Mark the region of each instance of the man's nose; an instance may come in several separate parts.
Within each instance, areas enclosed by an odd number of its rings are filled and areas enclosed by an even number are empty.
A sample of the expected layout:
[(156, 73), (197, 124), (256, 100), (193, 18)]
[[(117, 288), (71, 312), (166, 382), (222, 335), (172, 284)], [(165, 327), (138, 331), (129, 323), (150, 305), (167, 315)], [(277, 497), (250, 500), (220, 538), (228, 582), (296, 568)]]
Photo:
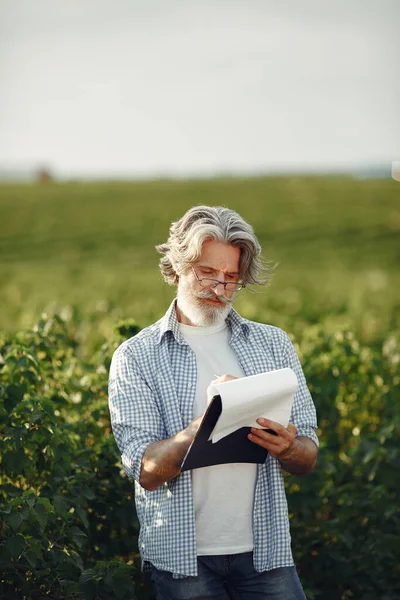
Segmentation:
[(217, 296), (221, 296), (225, 295), (225, 287), (223, 283), (224, 282), (219, 282), (216, 286), (212, 288), (214, 292)]

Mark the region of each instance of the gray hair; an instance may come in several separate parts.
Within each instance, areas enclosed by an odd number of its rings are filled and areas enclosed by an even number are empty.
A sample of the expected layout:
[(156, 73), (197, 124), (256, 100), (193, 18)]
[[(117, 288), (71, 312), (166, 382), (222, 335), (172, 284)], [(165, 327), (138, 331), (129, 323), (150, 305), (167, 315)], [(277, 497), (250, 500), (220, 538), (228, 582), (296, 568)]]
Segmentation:
[(179, 278), (179, 274), (184, 272), (194, 262), (200, 257), (204, 241), (213, 240), (231, 244), (240, 248), (240, 279), (245, 284), (265, 285), (270, 281), (274, 267), (267, 264), (261, 257), (261, 246), (251, 226), (236, 212), (224, 207), (196, 206), (187, 211), (183, 217), (171, 225), (169, 238), (167, 242), (156, 246), (156, 250), (163, 255), (159, 263), (160, 269), (165, 281), (171, 285), (177, 285)]

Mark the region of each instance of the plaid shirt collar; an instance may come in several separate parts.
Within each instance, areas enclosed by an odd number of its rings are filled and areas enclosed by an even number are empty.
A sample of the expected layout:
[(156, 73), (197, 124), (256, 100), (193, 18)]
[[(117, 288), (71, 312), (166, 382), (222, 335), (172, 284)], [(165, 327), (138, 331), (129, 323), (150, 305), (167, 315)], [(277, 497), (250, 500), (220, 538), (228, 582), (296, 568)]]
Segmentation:
[[(174, 337), (177, 343), (182, 344), (186, 344), (186, 343), (179, 329), (179, 325), (176, 314), (176, 299), (174, 299), (171, 304), (168, 310), (160, 322), (158, 343), (160, 343), (167, 332), (170, 331)], [(249, 328), (245, 320), (232, 307), (226, 319), (226, 323), (231, 331), (231, 339), (233, 340), (239, 336), (243, 336), (247, 339)]]

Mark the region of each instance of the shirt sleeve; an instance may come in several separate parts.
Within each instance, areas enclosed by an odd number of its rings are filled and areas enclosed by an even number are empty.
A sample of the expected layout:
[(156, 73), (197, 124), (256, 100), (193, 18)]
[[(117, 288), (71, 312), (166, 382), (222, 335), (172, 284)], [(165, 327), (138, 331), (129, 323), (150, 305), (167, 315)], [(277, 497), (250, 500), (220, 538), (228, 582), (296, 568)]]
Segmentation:
[(165, 429), (153, 392), (140, 371), (133, 353), (130, 348), (123, 344), (115, 352), (113, 356), (110, 369), (108, 390), (109, 398), (109, 407), (112, 430), (121, 454), (122, 462), (125, 471), (129, 477), (139, 482), (142, 457), (148, 445), (165, 438)]
[(306, 381), (298, 356), (292, 343), (285, 332), (285, 366), (290, 367), (296, 374), (298, 382), (298, 388), (295, 396), (290, 421), (297, 427), (297, 436), (303, 436), (308, 437), (314, 441), (317, 446), (319, 446), (319, 441), (316, 434), (317, 424), (317, 419), (315, 406), (308, 388)]

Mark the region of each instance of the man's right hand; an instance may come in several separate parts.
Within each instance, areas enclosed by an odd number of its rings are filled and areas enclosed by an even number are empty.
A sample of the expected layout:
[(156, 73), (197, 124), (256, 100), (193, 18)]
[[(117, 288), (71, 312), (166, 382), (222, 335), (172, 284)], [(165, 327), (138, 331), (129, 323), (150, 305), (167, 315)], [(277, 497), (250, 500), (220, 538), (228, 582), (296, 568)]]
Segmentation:
[(237, 377), (235, 377), (229, 374), (225, 374), (220, 376), (219, 376), (211, 382), (211, 385), (214, 385), (237, 379)]

